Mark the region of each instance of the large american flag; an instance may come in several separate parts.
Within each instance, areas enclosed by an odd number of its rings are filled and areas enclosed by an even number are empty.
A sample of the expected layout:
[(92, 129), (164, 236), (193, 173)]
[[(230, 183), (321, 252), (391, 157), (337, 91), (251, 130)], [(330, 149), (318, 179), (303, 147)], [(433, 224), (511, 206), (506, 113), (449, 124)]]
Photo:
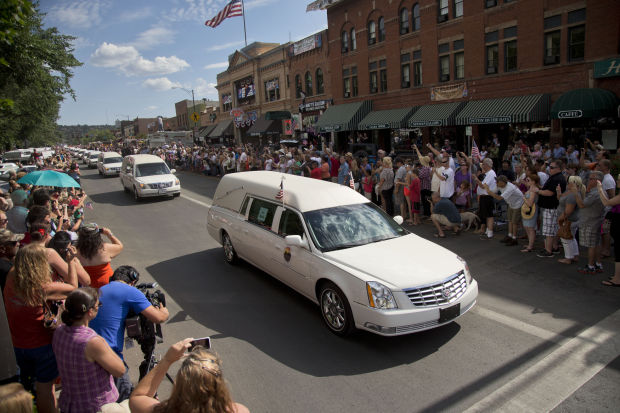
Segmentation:
[(472, 144), (471, 155), (472, 159), (476, 159), (479, 160), (480, 158), (480, 153), (478, 148), (475, 142), (476, 141), (472, 139)]
[(243, 14), (242, 0), (232, 0), (214, 17), (211, 19), (206, 21), (204, 25), (214, 28), (218, 26), (224, 19), (231, 17), (242, 16)]

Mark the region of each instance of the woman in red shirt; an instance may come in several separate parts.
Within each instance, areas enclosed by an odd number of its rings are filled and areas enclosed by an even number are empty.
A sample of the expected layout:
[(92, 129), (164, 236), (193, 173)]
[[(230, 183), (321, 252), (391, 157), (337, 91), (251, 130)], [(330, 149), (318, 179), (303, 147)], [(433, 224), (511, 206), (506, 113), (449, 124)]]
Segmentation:
[(56, 411), (56, 400), (54, 392), (54, 381), (58, 375), (56, 360), (51, 346), (53, 330), (45, 328), (43, 324), (44, 302), (51, 300), (62, 300), (77, 287), (77, 274), (73, 255), (68, 256), (68, 276), (65, 283), (52, 281), (45, 247), (33, 243), (22, 248), (16, 254), (14, 267), (9, 271), (4, 292), (4, 302), (15, 353), (22, 377), (32, 377), (35, 381), (38, 411), (44, 413)]

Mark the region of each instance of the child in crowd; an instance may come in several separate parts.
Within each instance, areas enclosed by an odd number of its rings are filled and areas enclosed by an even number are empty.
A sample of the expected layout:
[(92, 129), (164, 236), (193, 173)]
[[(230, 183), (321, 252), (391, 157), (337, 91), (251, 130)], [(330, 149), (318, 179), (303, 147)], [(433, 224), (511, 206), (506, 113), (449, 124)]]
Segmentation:
[(466, 181), (463, 181), (457, 190), (454, 201), (457, 208), (459, 212), (463, 212), (470, 208), (471, 202), (470, 183)]
[(412, 224), (417, 226), (420, 222), (421, 196), (421, 183), (418, 175), (419, 173), (418, 168), (411, 168), (411, 180), (409, 188), (409, 198), (411, 202), (411, 209), (413, 220), (408, 220), (408, 222)]
[(364, 171), (364, 176), (362, 179), (362, 184), (365, 197), (370, 200), (372, 199), (373, 183), (373, 179), (371, 170), (365, 168)]

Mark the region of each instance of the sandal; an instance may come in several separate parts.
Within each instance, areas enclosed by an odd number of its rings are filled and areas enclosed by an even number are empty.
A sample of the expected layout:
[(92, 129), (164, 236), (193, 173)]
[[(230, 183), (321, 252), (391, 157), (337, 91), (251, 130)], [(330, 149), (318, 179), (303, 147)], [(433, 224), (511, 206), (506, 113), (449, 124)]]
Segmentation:
[(572, 259), (562, 258), (557, 260), (559, 261), (557, 262), (564, 264), (572, 264), (574, 261)]
[(521, 250), (519, 251), (523, 253), (528, 253), (533, 251), (533, 248), (526, 248), (528, 247), (525, 248)]
[(604, 286), (613, 287), (620, 287), (620, 283), (615, 283), (611, 281), (603, 281), (600, 283)]
[(441, 235), (439, 233), (435, 233), (434, 236), (434, 237), (439, 238), (444, 238), (446, 237), (445, 234)]

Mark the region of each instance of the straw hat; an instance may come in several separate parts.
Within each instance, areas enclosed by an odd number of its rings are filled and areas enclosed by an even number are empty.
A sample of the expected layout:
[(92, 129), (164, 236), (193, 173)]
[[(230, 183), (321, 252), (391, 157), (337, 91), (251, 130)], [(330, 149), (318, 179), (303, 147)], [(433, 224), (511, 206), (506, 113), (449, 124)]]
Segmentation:
[(422, 166), (428, 167), (430, 163), (430, 158), (427, 156), (421, 156), (419, 159), (420, 162)]
[(522, 204), (521, 211), (522, 219), (526, 219), (524, 220), (530, 219), (534, 217), (536, 213), (536, 204), (534, 204), (530, 207), (525, 203)]

